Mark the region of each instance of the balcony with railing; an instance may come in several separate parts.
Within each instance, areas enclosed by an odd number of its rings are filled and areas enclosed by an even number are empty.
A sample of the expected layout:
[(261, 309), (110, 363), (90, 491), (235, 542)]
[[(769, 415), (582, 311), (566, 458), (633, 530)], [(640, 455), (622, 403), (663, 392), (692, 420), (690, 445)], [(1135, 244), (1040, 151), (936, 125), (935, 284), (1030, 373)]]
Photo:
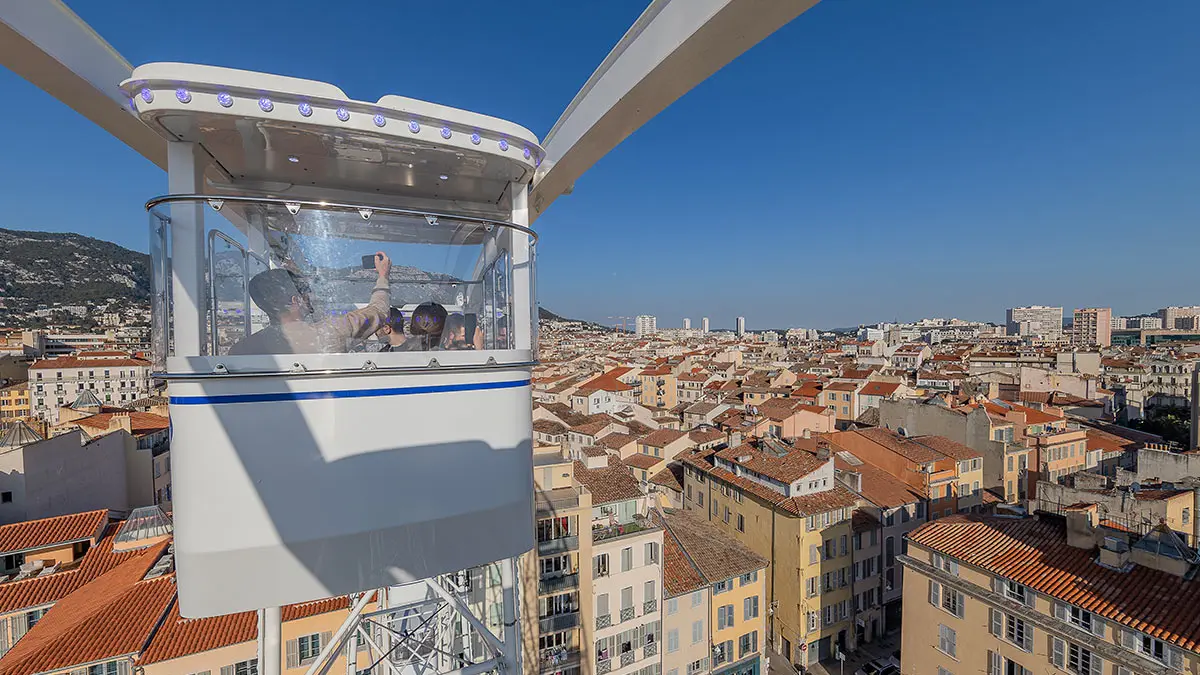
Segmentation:
[(538, 515), (542, 517), (560, 515), (564, 512), (578, 508), (580, 503), (580, 488), (569, 487), (547, 490), (535, 490), (535, 505)]
[(599, 543), (632, 535), (658, 528), (649, 521), (645, 516), (635, 515), (631, 521), (626, 523), (619, 523), (607, 526), (593, 526), (592, 535), (593, 543)]
[(558, 632), (574, 628), (579, 625), (579, 611), (573, 611), (539, 618), (539, 627), (542, 634), (549, 633)]
[(612, 619), (611, 614), (605, 614), (596, 617), (596, 626), (597, 630), (608, 628), (612, 626)]
[(538, 542), (538, 554), (544, 556), (578, 550), (579, 545), (577, 536), (566, 536)]
[(636, 617), (636, 609), (632, 607), (621, 609), (619, 617), (621, 623), (632, 620)]
[(621, 667), (625, 667), (631, 665), (635, 662), (636, 658), (636, 651), (629, 651), (621, 654), (620, 659)]
[(643, 609), (643, 614), (649, 614), (653, 613), (657, 611), (657, 599), (652, 599), (644, 602)]
[(647, 644), (644, 648), (644, 657), (649, 658), (657, 655), (658, 651), (657, 646), (658, 642), (652, 642)]
[(539, 672), (544, 673), (552, 673), (576, 666), (580, 663), (581, 655), (580, 649), (560, 647), (558, 648), (542, 650), (539, 654)]
[(554, 576), (544, 577), (539, 579), (538, 590), (539, 594), (547, 594), (576, 589), (579, 587), (579, 576), (577, 573)]
[(599, 659), (597, 662), (597, 675), (605, 675), (612, 671), (612, 663), (611, 659)]

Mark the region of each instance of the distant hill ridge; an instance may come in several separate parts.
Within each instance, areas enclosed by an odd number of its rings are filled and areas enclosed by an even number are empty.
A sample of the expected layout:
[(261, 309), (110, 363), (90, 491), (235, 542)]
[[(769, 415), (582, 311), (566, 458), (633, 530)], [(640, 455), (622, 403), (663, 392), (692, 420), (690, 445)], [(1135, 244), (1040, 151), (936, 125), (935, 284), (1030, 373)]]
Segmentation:
[(54, 233), (0, 229), (0, 295), (10, 299), (9, 306), (60, 303), (70, 305), (111, 298), (146, 301), (150, 294), (150, 260), (147, 254), (130, 250), (113, 243), (73, 233)]
[[(10, 306), (35, 307), (39, 304), (83, 304), (92, 301), (114, 298), (137, 302), (147, 302), (150, 295), (150, 260), (148, 254), (127, 249), (114, 243), (78, 234), (12, 230), (0, 228), (0, 295), (8, 299)], [(539, 319), (547, 321), (576, 321), (558, 315), (544, 308), (539, 308)], [(402, 267), (395, 276), (410, 278), (433, 275), (412, 269), (406, 275)]]

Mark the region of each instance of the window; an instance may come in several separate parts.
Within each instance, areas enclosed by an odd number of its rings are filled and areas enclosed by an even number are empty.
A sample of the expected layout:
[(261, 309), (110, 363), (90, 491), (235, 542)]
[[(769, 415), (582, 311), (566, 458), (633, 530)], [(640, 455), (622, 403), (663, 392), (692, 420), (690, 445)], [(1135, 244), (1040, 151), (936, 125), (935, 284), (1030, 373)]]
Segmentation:
[(257, 658), (236, 663), (221, 669), (223, 675), (258, 675), (258, 665)]
[(668, 615), (675, 615), (678, 611), (678, 598), (672, 598), (667, 600), (666, 607)]
[(724, 513), (723, 520), (727, 525), (731, 519), (731, 510), (729, 506), (724, 506)]
[(633, 609), (633, 586), (621, 588), (621, 606), (622, 610)]
[(319, 634), (311, 634), (313, 635), (300, 636), (297, 641), (298, 645), (298, 654), (301, 664), (316, 658), (320, 652), (320, 638)]
[(728, 591), (732, 589), (732, 585), (731, 580), (726, 580), (717, 582), (713, 587), (713, 591), (714, 595), (723, 593)]
[(813, 632), (817, 630), (818, 626), (818, 613), (814, 611), (809, 611), (807, 615), (808, 632)]
[(678, 651), (679, 647), (679, 634), (678, 629), (673, 629), (667, 632), (667, 652), (673, 652)]
[(604, 617), (610, 615), (609, 604), (609, 596), (606, 594), (599, 594), (596, 599), (596, 613), (597, 617)]
[(736, 518), (736, 527), (737, 531), (745, 533), (745, 521), (743, 515), (739, 513)]
[(744, 621), (759, 617), (759, 597), (756, 595), (744, 599)]
[(601, 577), (609, 575), (609, 556), (607, 553), (603, 553), (594, 557), (594, 569), (595, 575)]
[(645, 544), (645, 564), (654, 564), (658, 563), (658, 546), (657, 542), (649, 542)]
[(1030, 607), (1034, 607), (1034, 593), (1026, 587), (1014, 581), (1000, 579), (1003, 589), (1003, 593), (1006, 598), (1019, 602)]
[(895, 565), (895, 544), (894, 537), (887, 537), (885, 541), (885, 546), (886, 566), (890, 568)]
[(940, 666), (938, 668), (937, 675), (952, 675), (954, 674), (950, 671)]
[(1032, 651), (1033, 633), (1032, 627), (1027, 625), (1024, 621), (1011, 615), (1007, 615), (1005, 623), (1005, 639), (1025, 651)]
[(0, 492), (0, 503), (13, 503), (13, 493), (10, 491)]
[(694, 591), (691, 596), (691, 607), (694, 608), (700, 607), (703, 601), (703, 591)]
[(937, 606), (955, 616), (962, 618), (964, 615), (964, 610), (965, 598), (958, 591), (931, 580), (929, 583), (929, 600), (932, 605)]
[(622, 549), (621, 554), (621, 571), (626, 572), (631, 570), (633, 565), (633, 551), (632, 547), (627, 547)]
[(1103, 666), (1102, 659), (1087, 649), (1074, 643), (1068, 643), (1066, 670), (1079, 675), (1101, 675)]
[(645, 581), (644, 588), (644, 602), (649, 602), (657, 600), (655, 580)]
[(959, 567), (957, 562), (950, 558), (934, 553), (931, 559), (933, 566), (942, 571), (953, 576), (959, 576)]
[(1187, 524), (1190, 523), (1190, 508), (1183, 508), (1182, 510), (1181, 519), (1183, 524)]
[(756, 582), (758, 578), (758, 570), (742, 575), (739, 579), (739, 585), (744, 586)]
[(692, 625), (692, 644), (697, 644), (704, 640), (704, 630), (703, 621), (695, 621)]
[(719, 630), (734, 626), (733, 605), (718, 606), (718, 625), (717, 627)]
[(741, 636), (739, 639), (739, 650), (738, 657), (740, 658), (752, 653), (757, 652), (757, 631), (751, 631), (753, 632)]
[(44, 608), (30, 611), (26, 613), (27, 629), (32, 629), (49, 610), (49, 608)]
[(938, 649), (949, 656), (956, 658), (957, 651), (956, 648), (956, 633), (953, 629), (943, 625), (939, 625), (939, 638)]
[(806, 578), (807, 597), (815, 597), (818, 593), (818, 577), (814, 576)]
[(87, 670), (87, 675), (117, 675), (119, 668), (117, 661), (111, 661), (109, 662), (90, 666)]

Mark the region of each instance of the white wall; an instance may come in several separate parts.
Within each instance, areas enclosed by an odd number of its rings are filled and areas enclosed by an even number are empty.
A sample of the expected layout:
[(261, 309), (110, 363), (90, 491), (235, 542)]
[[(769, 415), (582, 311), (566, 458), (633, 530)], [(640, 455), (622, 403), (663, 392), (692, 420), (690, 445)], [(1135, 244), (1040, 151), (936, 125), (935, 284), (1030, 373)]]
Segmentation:
[(128, 499), (126, 469), (126, 446), (134, 444), (132, 437), (122, 430), (97, 439), (85, 445), (81, 445), (81, 432), (76, 431), (24, 447), (21, 452), (25, 454), (26, 518), (36, 519), (100, 509), (127, 510), (132, 507)]

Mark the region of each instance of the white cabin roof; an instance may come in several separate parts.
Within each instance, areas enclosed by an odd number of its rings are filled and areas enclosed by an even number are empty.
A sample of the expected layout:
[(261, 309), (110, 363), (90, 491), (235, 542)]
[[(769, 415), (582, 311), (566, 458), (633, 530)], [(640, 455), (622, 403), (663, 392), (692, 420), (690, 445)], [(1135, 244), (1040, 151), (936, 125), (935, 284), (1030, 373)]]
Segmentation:
[(179, 63), (152, 63), (138, 67), (122, 85), (142, 121), (168, 140), (198, 142), (215, 159), (207, 173), (209, 193), (338, 200), (494, 216), (509, 211), (507, 188), (511, 182), (529, 184), (545, 153), (534, 134), (521, 126), (497, 118), (395, 95), (387, 95), (374, 102), (350, 100), (339, 88), (323, 82), (227, 68)]

